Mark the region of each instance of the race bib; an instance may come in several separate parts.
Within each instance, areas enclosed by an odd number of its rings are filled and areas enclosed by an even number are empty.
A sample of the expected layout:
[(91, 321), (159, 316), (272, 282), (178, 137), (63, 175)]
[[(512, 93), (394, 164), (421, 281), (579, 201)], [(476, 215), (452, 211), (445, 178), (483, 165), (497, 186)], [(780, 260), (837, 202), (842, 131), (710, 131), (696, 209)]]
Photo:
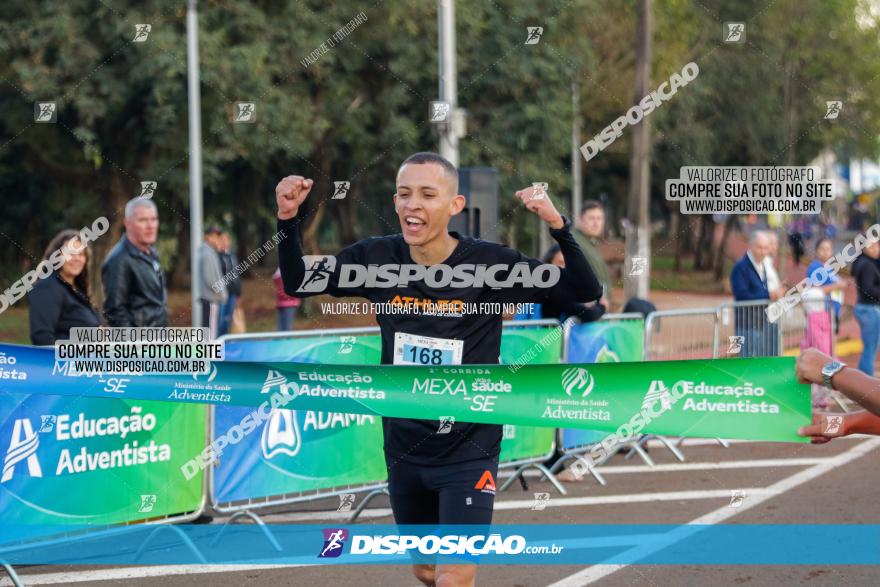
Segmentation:
[(396, 332), (394, 340), (394, 365), (458, 365), (462, 364), (463, 340), (446, 339), (415, 335), (400, 332)]

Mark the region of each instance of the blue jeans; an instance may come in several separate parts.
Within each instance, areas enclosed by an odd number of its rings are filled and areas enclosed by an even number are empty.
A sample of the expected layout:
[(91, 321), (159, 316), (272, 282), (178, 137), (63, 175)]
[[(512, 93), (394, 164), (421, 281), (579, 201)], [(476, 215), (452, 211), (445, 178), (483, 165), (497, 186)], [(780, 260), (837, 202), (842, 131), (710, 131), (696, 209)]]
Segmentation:
[(232, 318), (233, 313), (238, 296), (230, 294), (228, 297), (227, 302), (221, 307), (219, 321), (218, 336), (228, 334), (231, 326)]
[(873, 377), (874, 371), (875, 360), (880, 340), (880, 306), (872, 304), (856, 304), (854, 310), (855, 316), (860, 328), (861, 337), (863, 344), (863, 349), (858, 366), (859, 370)]
[(277, 308), (278, 326), (278, 331), (284, 331), (293, 330), (294, 318), (298, 307), (281, 307)]
[(743, 345), (739, 355), (740, 358), (757, 357), (777, 356), (779, 347), (778, 342), (778, 326), (775, 324), (766, 324), (762, 327), (756, 328), (744, 328), (736, 331), (737, 335), (744, 336)]

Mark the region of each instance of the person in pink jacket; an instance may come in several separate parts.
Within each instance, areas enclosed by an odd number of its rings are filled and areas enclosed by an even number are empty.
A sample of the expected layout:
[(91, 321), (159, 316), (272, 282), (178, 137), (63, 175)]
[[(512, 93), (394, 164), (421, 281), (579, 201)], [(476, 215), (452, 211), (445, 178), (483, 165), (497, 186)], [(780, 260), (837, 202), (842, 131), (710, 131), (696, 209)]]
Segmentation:
[(301, 305), (301, 299), (287, 295), (284, 291), (282, 281), (280, 268), (274, 272), (273, 276), (274, 286), (276, 294), (276, 305), (278, 320), (278, 331), (292, 330), (295, 316), (297, 308)]

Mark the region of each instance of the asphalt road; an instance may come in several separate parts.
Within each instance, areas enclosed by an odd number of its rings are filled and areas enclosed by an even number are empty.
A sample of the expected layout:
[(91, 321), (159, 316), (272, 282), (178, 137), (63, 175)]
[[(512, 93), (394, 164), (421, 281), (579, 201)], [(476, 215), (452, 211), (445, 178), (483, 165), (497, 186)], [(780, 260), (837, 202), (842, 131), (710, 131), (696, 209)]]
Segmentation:
[[(735, 442), (728, 449), (709, 441), (688, 441), (682, 446), (687, 460), (680, 464), (666, 449), (652, 445), (650, 453), (657, 465), (652, 469), (637, 460), (617, 456), (602, 469), (609, 484), (603, 487), (590, 479), (566, 485), (569, 495), (562, 497), (547, 483), (530, 476), (528, 492), (516, 484), (497, 498), (495, 521), (501, 523), (568, 524), (678, 524), (687, 522), (737, 524), (880, 524), (880, 507), (877, 503), (880, 470), (876, 465), (880, 452), (880, 438), (849, 438), (822, 445)], [(793, 585), (880, 585), (880, 568), (864, 566), (759, 566), (632, 565), (619, 567), (584, 565), (484, 565), (477, 574), (477, 585), (491, 586), (554, 587), (589, 585), (607, 586), (726, 585), (770, 586)], [(119, 585), (142, 587), (251, 586), (306, 585), (344, 587), (420, 585), (405, 566), (338, 565), (334, 566), (234, 569), (223, 567), (31, 567), (18, 570), (25, 585), (64, 584), (104, 587)], [(336, 502), (310, 505), (309, 510), (266, 515), (266, 522), (340, 522), (334, 510)], [(386, 497), (375, 500), (360, 521), (364, 524), (392, 522)], [(534, 492), (546, 491), (552, 495), (544, 511), (533, 510)], [(742, 492), (742, 501), (731, 499), (734, 491)], [(2, 578), (0, 587), (11, 584), (8, 578)], [(803, 540), (821, 540), (807, 535)]]

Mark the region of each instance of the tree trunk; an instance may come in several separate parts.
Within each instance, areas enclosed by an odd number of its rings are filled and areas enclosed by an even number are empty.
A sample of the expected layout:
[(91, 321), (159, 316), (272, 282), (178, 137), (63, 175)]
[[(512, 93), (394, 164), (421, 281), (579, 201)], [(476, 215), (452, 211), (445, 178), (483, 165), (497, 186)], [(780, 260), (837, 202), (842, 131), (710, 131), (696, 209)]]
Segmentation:
[[(649, 119), (646, 117), (633, 127), (630, 157), (630, 183), (628, 205), (629, 224), (626, 233), (626, 256), (631, 259), (635, 257), (650, 258), (650, 243), (651, 231), (649, 213), (651, 145)], [(652, 24), (651, 14), (652, 8), (652, 0), (640, 0), (638, 4), (638, 14), (634, 102), (636, 103), (649, 92)], [(624, 299), (630, 299), (634, 297), (647, 298), (649, 294), (650, 264), (645, 270), (633, 276), (631, 271), (624, 271)]]
[(736, 223), (736, 215), (729, 215), (724, 223), (724, 227), (721, 239), (716, 251), (714, 265), (714, 278), (717, 282), (724, 278), (724, 274), (726, 255), (726, 246), (729, 235)]
[(674, 265), (673, 269), (677, 272), (681, 270), (681, 261), (686, 249), (683, 245), (684, 235), (688, 233), (687, 226), (687, 219), (677, 210), (672, 209), (670, 216), (670, 224), (669, 237), (675, 240), (675, 250)]
[(695, 251), (693, 267), (694, 270), (705, 270), (708, 264), (705, 259), (707, 251), (705, 249), (702, 245), (705, 240), (704, 233), (707, 232), (707, 227), (705, 221), (705, 216), (699, 216), (697, 222), (697, 232), (696, 241), (694, 249)]
[(362, 197), (361, 183), (356, 184), (352, 183), (347, 198), (340, 200), (329, 200), (328, 203), (332, 203), (332, 209), (337, 220), (341, 242), (343, 246), (349, 245), (358, 240), (358, 233), (356, 225), (356, 218), (352, 211), (353, 205), (353, 199)]
[[(305, 225), (301, 230), (304, 254), (318, 254), (320, 250), (320, 244), (318, 238), (318, 229), (323, 216), (326, 205), (318, 205), (321, 200), (314, 188), (303, 204), (307, 206)], [(319, 142), (316, 146), (315, 152), (319, 161), (320, 173), (321, 178), (332, 177), (331, 169), (332, 165), (330, 157), (326, 155), (323, 142)], [(332, 182), (330, 186), (324, 185), (320, 187), (326, 190), (332, 189)], [(318, 187), (317, 181), (314, 187)]]
[(175, 223), (175, 238), (177, 254), (173, 258), (169, 266), (168, 279), (168, 284), (169, 289), (184, 288), (188, 288), (192, 287), (191, 265), (190, 254), (190, 226), (188, 222), (179, 221)]
[(112, 247), (116, 245), (123, 233), (124, 209), (126, 203), (134, 194), (135, 185), (118, 171), (112, 170), (108, 179), (109, 188), (107, 192), (109, 196), (105, 209), (109, 211), (107, 217), (110, 222), (110, 228), (108, 232), (92, 244), (92, 252), (94, 261), (92, 273), (90, 277), (90, 287), (92, 288), (93, 302), (99, 308), (103, 306), (104, 295), (100, 272), (101, 265)]

